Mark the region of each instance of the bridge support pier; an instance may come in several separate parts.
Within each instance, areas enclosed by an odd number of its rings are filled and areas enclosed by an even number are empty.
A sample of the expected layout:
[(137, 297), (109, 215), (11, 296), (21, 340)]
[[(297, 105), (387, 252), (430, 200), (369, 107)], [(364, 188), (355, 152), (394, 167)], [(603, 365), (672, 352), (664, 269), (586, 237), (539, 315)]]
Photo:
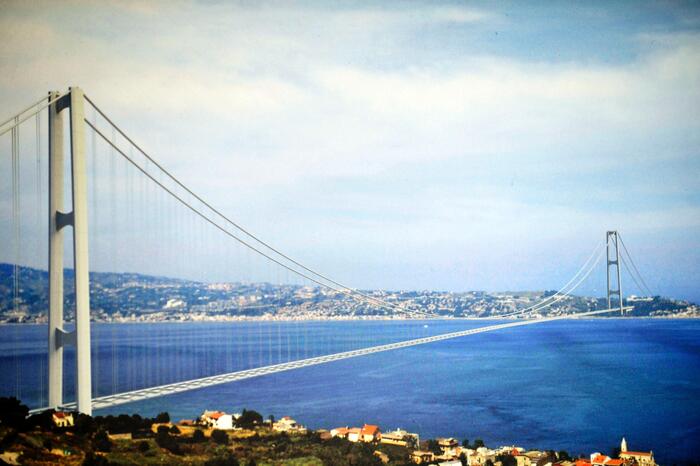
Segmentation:
[[(616, 296), (618, 300), (619, 308), (621, 315), (624, 314), (622, 290), (621, 285), (620, 265), (618, 235), (618, 231), (606, 231), (606, 238), (607, 271), (607, 308), (612, 310), (611, 301), (611, 296)], [(614, 265), (615, 269), (615, 273), (617, 285), (617, 289), (611, 289), (611, 269)], [(614, 247), (614, 251), (610, 250)], [(611, 251), (613, 254), (611, 257)]]
[[(86, 165), (85, 146), (84, 99), (82, 89), (73, 87), (70, 92), (51, 105), (49, 113), (49, 308), (48, 362), (49, 366), (49, 407), (58, 409), (63, 403), (63, 345), (72, 344), (76, 346), (76, 403), (78, 411), (87, 414), (92, 413), (89, 280)], [(63, 264), (64, 246), (62, 229), (67, 226), (73, 226), (73, 251), (75, 298), (75, 330), (67, 333), (63, 327), (63, 299), (64, 295), (63, 276)], [(64, 135), (61, 111), (70, 108), (72, 212), (63, 212), (64, 179), (63, 175), (64, 165), (63, 149)]]

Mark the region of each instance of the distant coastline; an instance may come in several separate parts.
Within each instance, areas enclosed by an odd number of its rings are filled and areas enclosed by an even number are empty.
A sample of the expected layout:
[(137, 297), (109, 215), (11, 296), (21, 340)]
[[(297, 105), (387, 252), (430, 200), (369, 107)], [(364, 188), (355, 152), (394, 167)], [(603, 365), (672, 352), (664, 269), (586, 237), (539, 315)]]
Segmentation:
[[(277, 321), (420, 320), (425, 318), (503, 320), (516, 313), (527, 311), (527, 318), (566, 316), (607, 307), (607, 298), (560, 294), (555, 290), (510, 292), (469, 291), (465, 292), (402, 290), (362, 290), (363, 295), (376, 302), (355, 300), (336, 290), (291, 284), (251, 283), (208, 283), (130, 273), (95, 272), (90, 275), (92, 320), (96, 322), (226, 322)], [(20, 266), (17, 273), (22, 286), (14, 291), (14, 265), (0, 263), (0, 323), (43, 323), (47, 321), (48, 297), (48, 271)], [(657, 296), (643, 296), (627, 295), (624, 304), (635, 308), (624, 317), (683, 318), (700, 318), (700, 306), (692, 302)], [(66, 280), (65, 305), (67, 321), (72, 319), (73, 297), (71, 280)], [(377, 305), (378, 301), (390, 303), (393, 307), (388, 309)], [(72, 270), (66, 269), (66, 275), (71, 276)], [(617, 318), (612, 314), (602, 318)]]

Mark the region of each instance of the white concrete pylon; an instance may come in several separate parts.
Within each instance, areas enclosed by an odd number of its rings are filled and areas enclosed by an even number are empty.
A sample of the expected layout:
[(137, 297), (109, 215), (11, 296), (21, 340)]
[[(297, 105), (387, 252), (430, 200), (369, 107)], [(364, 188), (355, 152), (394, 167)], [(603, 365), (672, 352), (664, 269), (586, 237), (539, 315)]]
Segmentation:
[[(73, 87), (69, 92), (51, 105), (49, 113), (50, 181), (49, 194), (49, 339), (49, 407), (57, 408), (63, 404), (63, 346), (73, 343), (76, 347), (76, 408), (83, 413), (92, 415), (91, 358), (88, 242), (87, 196), (84, 107), (84, 97), (81, 88)], [(65, 332), (63, 328), (63, 256), (64, 252), (62, 228), (66, 226), (73, 226), (73, 245), (76, 315), (74, 332)], [(71, 175), (72, 211), (68, 213), (62, 212), (64, 186), (63, 171), (64, 167), (63, 154), (64, 131), (60, 112), (66, 108), (70, 108)]]

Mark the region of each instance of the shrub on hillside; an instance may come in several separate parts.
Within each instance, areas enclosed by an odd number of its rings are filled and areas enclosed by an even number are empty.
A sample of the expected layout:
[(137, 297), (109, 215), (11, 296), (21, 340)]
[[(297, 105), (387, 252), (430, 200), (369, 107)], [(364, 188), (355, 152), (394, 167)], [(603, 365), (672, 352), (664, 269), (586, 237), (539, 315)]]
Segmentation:
[(239, 463), (237, 459), (232, 453), (228, 452), (225, 456), (218, 456), (210, 459), (205, 462), (203, 466), (239, 466)]
[(218, 429), (214, 429), (211, 434), (211, 439), (218, 444), (225, 445), (229, 444), (229, 438), (226, 432)]
[(112, 444), (108, 437), (107, 433), (103, 430), (99, 430), (95, 435), (93, 440), (93, 444), (96, 451), (103, 452), (111, 452)]
[(181, 455), (182, 453), (179, 443), (177, 438), (170, 436), (167, 430), (164, 432), (159, 432), (156, 436), (156, 442), (159, 447), (163, 448), (176, 455)]
[(11, 428), (20, 429), (25, 426), (25, 421), (29, 411), (28, 407), (24, 405), (15, 397), (0, 397), (0, 424)]

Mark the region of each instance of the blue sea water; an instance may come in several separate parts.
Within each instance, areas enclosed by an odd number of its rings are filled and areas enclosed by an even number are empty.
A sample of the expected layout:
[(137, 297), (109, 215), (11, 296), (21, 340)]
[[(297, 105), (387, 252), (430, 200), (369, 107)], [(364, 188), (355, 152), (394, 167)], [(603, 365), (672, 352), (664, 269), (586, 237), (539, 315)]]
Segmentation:
[[(138, 413), (150, 416), (168, 410), (175, 419), (197, 417), (205, 408), (235, 412), (247, 408), (278, 417), (288, 415), (315, 429), (375, 422), (384, 429), (405, 428), (427, 438), (443, 436), (484, 440), (490, 446), (517, 444), (529, 448), (565, 449), (572, 454), (610, 451), (625, 436), (631, 449), (653, 451), (661, 464), (697, 462), (697, 449), (700, 445), (700, 320), (595, 319), (558, 321), (480, 334), (355, 358), (114, 407), (94, 414)], [(324, 322), (179, 323), (175, 324), (93, 324), (93, 393), (99, 395), (378, 344), (485, 325), (477, 321), (380, 322)], [(36, 407), (45, 401), (45, 326), (0, 326), (0, 396), (18, 395), (27, 403)], [(66, 378), (70, 380), (72, 352), (66, 351)], [(66, 383), (66, 399), (72, 397), (72, 384)]]

